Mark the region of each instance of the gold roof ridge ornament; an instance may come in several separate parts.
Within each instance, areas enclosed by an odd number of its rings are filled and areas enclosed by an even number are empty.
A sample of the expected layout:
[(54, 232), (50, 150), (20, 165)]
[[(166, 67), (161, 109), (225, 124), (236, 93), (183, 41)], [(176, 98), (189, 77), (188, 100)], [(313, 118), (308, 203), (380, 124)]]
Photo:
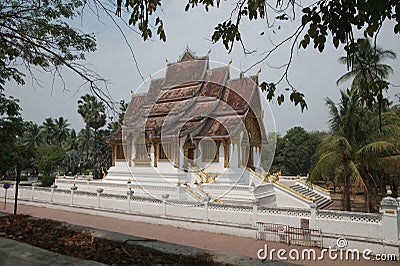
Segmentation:
[(255, 76), (258, 77), (259, 77), (260, 74), (262, 70), (261, 67), (260, 68), (257, 72)]
[(207, 57), (205, 58), (208, 58), (211, 52), (211, 47), (208, 52), (207, 52), (205, 56)]

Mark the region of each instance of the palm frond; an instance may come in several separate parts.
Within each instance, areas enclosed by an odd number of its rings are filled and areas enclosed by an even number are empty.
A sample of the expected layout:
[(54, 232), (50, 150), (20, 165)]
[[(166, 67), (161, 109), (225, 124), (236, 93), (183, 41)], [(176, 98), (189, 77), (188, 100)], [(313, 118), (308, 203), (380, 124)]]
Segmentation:
[(364, 157), (372, 156), (376, 157), (383, 154), (383, 153), (394, 152), (398, 151), (399, 147), (391, 142), (383, 140), (379, 141), (376, 141), (368, 144), (360, 148), (356, 153), (356, 154), (361, 156)]
[(343, 83), (353, 78), (357, 73), (357, 71), (353, 70), (350, 71), (344, 74), (340, 77), (339, 78), (336, 82), (337, 87), (338, 86)]
[(337, 161), (338, 154), (334, 151), (329, 151), (322, 154), (311, 171), (309, 180), (312, 182), (316, 180), (318, 180), (321, 175), (325, 175), (329, 172), (333, 172), (333, 169), (335, 169), (337, 165)]
[(386, 170), (390, 170), (387, 172), (398, 173), (400, 172), (400, 154), (395, 154), (397, 155), (387, 156), (379, 159), (379, 163), (380, 162), (382, 167), (386, 168)]
[(348, 166), (351, 172), (351, 182), (354, 186), (358, 186), (364, 188), (362, 189), (367, 190), (367, 188), (363, 179), (354, 161), (349, 161), (348, 164)]

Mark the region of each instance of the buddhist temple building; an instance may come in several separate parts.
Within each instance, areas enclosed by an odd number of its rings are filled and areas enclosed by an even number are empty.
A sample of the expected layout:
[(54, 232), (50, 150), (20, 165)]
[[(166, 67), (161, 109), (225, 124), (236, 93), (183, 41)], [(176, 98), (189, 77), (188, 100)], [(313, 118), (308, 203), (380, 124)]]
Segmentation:
[(267, 142), (263, 121), (263, 116), (258, 85), (258, 76), (247, 77), (241, 76), (234, 79), (230, 77), (229, 65), (211, 70), (209, 62), (209, 56), (197, 57), (187, 48), (184, 53), (176, 63), (167, 63), (165, 78), (151, 79), (148, 92), (143, 94), (133, 94), (123, 121), (122, 135), (119, 131), (119, 138), (111, 138), (109, 142), (113, 148), (113, 164), (119, 161), (127, 162), (130, 167), (153, 167), (165, 170), (172, 170), (176, 168), (187, 171), (189, 167), (199, 167), (207, 172), (216, 173), (222, 173), (226, 167), (234, 169), (250, 167), (254, 169), (259, 166), (261, 145)]
[(177, 61), (172, 63), (167, 61), (165, 73), (162, 77), (150, 79), (146, 84), (147, 93), (133, 93), (120, 130), (106, 141), (112, 148), (112, 165), (102, 179), (86, 181), (73, 178), (57, 179), (56, 183), (59, 188), (68, 188), (78, 186), (80, 191), (95, 192), (101, 187), (105, 194), (116, 194), (130, 201), (131, 193), (140, 198), (151, 198), (159, 202), (166, 201), (193, 206), (211, 201), (215, 204), (251, 205), (274, 206), (308, 207), (314, 202), (323, 208), (332, 201), (325, 191), (316, 193), (314, 188), (311, 195), (303, 181), (295, 177), (283, 178), (279, 173), (271, 174), (260, 167), (262, 145), (267, 144), (267, 136), (265, 131), (262, 99), (258, 83), (258, 75), (246, 76), (242, 73), (235, 77), (230, 76), (230, 64), (216, 68), (210, 67), (209, 54), (199, 57), (187, 48)]

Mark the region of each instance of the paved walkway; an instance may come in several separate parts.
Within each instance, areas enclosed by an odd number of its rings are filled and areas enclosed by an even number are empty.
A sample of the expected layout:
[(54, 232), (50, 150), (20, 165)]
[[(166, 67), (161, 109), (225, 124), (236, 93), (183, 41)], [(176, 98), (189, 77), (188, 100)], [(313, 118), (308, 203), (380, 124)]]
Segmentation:
[[(283, 249), (287, 250), (286, 257), (291, 249), (295, 249), (299, 250), (300, 254), (304, 247), (290, 246), (280, 243), (261, 241), (250, 238), (233, 236), (200, 231), (195, 231), (163, 225), (157, 225), (130, 221), (106, 217), (83, 214), (48, 208), (24, 205), (18, 205), (18, 214), (24, 214), (61, 221), (77, 225), (84, 226), (147, 238), (178, 244), (237, 255), (257, 258), (257, 250), (264, 248), (267, 244), (269, 252), (272, 249)], [(365, 261), (366, 260), (355, 261), (344, 261), (338, 260), (334, 261), (329, 259), (327, 252), (324, 261), (294, 261), (288, 260), (287, 262), (303, 265), (321, 265), (322, 263), (326, 265), (393, 265), (399, 262)], [(13, 212), (13, 206), (8, 203), (5, 212)], [(316, 249), (318, 255), (319, 250)]]

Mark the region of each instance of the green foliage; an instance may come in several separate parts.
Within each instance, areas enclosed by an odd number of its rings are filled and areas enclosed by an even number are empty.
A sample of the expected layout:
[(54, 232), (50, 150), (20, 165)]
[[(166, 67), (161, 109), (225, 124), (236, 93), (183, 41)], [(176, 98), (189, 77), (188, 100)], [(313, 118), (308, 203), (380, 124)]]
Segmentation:
[(55, 179), (55, 178), (56, 177), (52, 176), (46, 174), (41, 177), (41, 186), (44, 187), (49, 187), (54, 183)]
[(39, 134), (41, 135), (45, 143), (49, 144), (50, 145), (52, 144), (57, 145), (61, 147), (62, 146), (62, 142), (68, 138), (69, 130), (71, 130), (67, 127), (69, 126), (68, 120), (62, 117), (55, 119), (49, 117), (45, 119), (45, 120), (40, 128)]
[(68, 20), (72, 19), (78, 14), (77, 9), (84, 6), (87, 1), (75, 0), (65, 1), (55, 0), (43, 1), (39, 0), (23, 1), (14, 1), (9, 0), (0, 2), (0, 25), (1, 29), (0, 34), (0, 90), (2, 90), (6, 81), (13, 80), (19, 84), (24, 84), (24, 74), (17, 66), (22, 64), (27, 67), (29, 74), (32, 67), (37, 67), (41, 68), (46, 72), (58, 73), (60, 65), (71, 69), (86, 81), (92, 81), (87, 75), (87, 69), (82, 65), (77, 64), (78, 61), (85, 59), (85, 53), (94, 51), (96, 48), (95, 38), (91, 35), (85, 34), (69, 26)]
[(106, 121), (105, 107), (103, 103), (103, 102), (98, 101), (96, 97), (88, 94), (82, 96), (80, 100), (78, 100), (78, 112), (82, 117), (87, 126), (92, 128), (95, 130), (97, 130), (105, 125)]
[(118, 121), (114, 121), (109, 123), (107, 127), (111, 132), (111, 134), (116, 132), (121, 126), (122, 125), (125, 114), (128, 107), (128, 103), (127, 103), (123, 100), (121, 100), (120, 103), (118, 117)]
[[(395, 35), (400, 32), (400, 2), (396, 0), (375, 1), (365, 0), (336, 0), (320, 1), (310, 4), (300, 11), (299, 8), (305, 4), (297, 0), (275, 0), (275, 5), (265, 0), (231, 1), (232, 9), (222, 21), (215, 26), (211, 39), (213, 43), (221, 42), (230, 53), (235, 43), (239, 42), (245, 53), (249, 53), (244, 46), (240, 27), (243, 20), (249, 20), (266, 19), (268, 24), (271, 18), (289, 23), (297, 21), (293, 18), (300, 12), (301, 16), (301, 23), (291, 37), (283, 41), (279, 46), (290, 40), (295, 44), (299, 41), (299, 46), (305, 49), (311, 44), (322, 53), (327, 45), (332, 36), (332, 45), (337, 48), (342, 44), (347, 54), (346, 59), (349, 68), (356, 65), (358, 58), (357, 54), (362, 48), (362, 44), (354, 38), (358, 31), (363, 33), (365, 37), (376, 37), (385, 21), (390, 20), (396, 20), (393, 30)], [(152, 32), (156, 31), (158, 36), (165, 42), (166, 36), (162, 19), (157, 12), (165, 1), (157, 0), (139, 0), (137, 1), (126, 1), (128, 6), (132, 8), (129, 24), (136, 26), (140, 31), (144, 40), (152, 37)], [(203, 6), (207, 12), (212, 7), (219, 8), (221, 0), (188, 0), (185, 7), (186, 12), (195, 7)], [(271, 101), (276, 95), (279, 106), (285, 99), (284, 94), (275, 95), (276, 84), (263, 82), (261, 86), (262, 91), (267, 91), (267, 98)], [(303, 110), (308, 108), (303, 94), (292, 88), (289, 100)], [(384, 88), (386, 84), (381, 83), (367, 88), (378, 101), (378, 94), (374, 88)], [(266, 53), (271, 54), (278, 47), (276, 47)], [(360, 96), (365, 100), (369, 97)], [(293, 19), (288, 18), (292, 14)]]
[(271, 168), (271, 172), (281, 171), (285, 175), (307, 175), (310, 171), (317, 158), (315, 154), (318, 147), (322, 140), (324, 133), (316, 132), (312, 132), (310, 133), (300, 127), (294, 127), (287, 131), (286, 135), (282, 137), (277, 136), (276, 143), (276, 150), (274, 160)]
[[(368, 39), (357, 39), (357, 49), (355, 52), (355, 57), (352, 63), (352, 69), (337, 80), (337, 85), (347, 80), (352, 79), (351, 89), (357, 92), (361, 104), (370, 108), (377, 103), (378, 107), (380, 130), (382, 125), (381, 116), (383, 108), (388, 105), (388, 100), (383, 95), (383, 91), (387, 91), (389, 88), (389, 83), (384, 79), (388, 78), (389, 74), (393, 73), (393, 69), (388, 65), (382, 63), (383, 60), (388, 59), (396, 59), (396, 54), (389, 50), (384, 50), (380, 48), (372, 46), (370, 40)], [(347, 57), (340, 57), (339, 62), (344, 63), (348, 62)]]
[(396, 114), (396, 108), (387, 111), (382, 114), (382, 131), (379, 130), (380, 126), (376, 110), (367, 109), (361, 104), (359, 95), (356, 90), (350, 90), (341, 93), (341, 101), (338, 105), (328, 98), (327, 103), (331, 114), (330, 125), (332, 135), (324, 139), (318, 150), (319, 158), (312, 171), (311, 176), (312, 181), (321, 178), (331, 181), (335, 185), (343, 187), (342, 209), (351, 211), (351, 194), (356, 188), (364, 190), (366, 194), (368, 211), (374, 211), (373, 205), (379, 202), (378, 193), (385, 194), (384, 187), (388, 184), (394, 186), (396, 192), (399, 182), (397, 174), (400, 167), (400, 120)]
[(65, 156), (65, 150), (60, 147), (56, 145), (43, 145), (39, 147), (38, 147), (36, 151), (35, 162), (34, 162), (36, 167), (42, 172), (48, 174), (50, 174), (56, 170), (60, 167)]
[(334, 1), (322, 1), (311, 7), (307, 7), (302, 10), (302, 22), (303, 26), (308, 26), (308, 30), (300, 44), (305, 49), (310, 43), (310, 39), (314, 41), (314, 47), (322, 52), (325, 47), (328, 35), (329, 34), (332, 36), (333, 44), (336, 48), (342, 43), (345, 49), (348, 53), (347, 61), (350, 67), (354, 62), (356, 53), (360, 44), (354, 39), (355, 31), (363, 31), (364, 37), (374, 37), (379, 31), (384, 21), (394, 19), (398, 22), (394, 27), (394, 33), (398, 35), (400, 27), (400, 3), (396, 0), (375, 1), (363, 0), (344, 0)]
[(22, 136), (23, 131), (24, 127), (23, 121), (20, 115), (20, 107), (17, 99), (10, 97), (7, 98), (3, 93), (0, 93), (0, 173), (4, 174), (7, 171), (15, 167), (17, 162), (19, 161), (19, 157), (18, 138)]
[[(105, 107), (103, 102), (98, 101), (96, 97), (86, 94), (78, 101), (78, 112), (83, 118), (87, 126), (86, 137), (88, 141), (89, 133), (89, 127), (94, 128), (94, 143), (93, 147), (94, 151), (91, 165), (94, 170), (94, 175), (96, 179), (101, 177), (98, 166), (99, 163), (97, 159), (99, 158), (99, 144), (104, 142), (99, 141), (98, 130), (106, 124), (106, 120)], [(86, 150), (87, 162), (89, 154), (88, 145), (86, 145)], [(121, 103), (123, 107), (124, 107), (124, 103)]]
[[(308, 106), (305, 100), (305, 95), (302, 93), (292, 88), (289, 99), (295, 106), (299, 105), (300, 106), (302, 111), (304, 111), (304, 109), (308, 109)], [(267, 92), (266, 96), (267, 100), (271, 101), (274, 99), (276, 90), (276, 85), (277, 84), (264, 82), (260, 84), (261, 91), (265, 91)], [(279, 106), (280, 105), (284, 102), (285, 99), (284, 94), (280, 94), (277, 98), (277, 102)], [(287, 89), (285, 90), (289, 90), (291, 89)]]

